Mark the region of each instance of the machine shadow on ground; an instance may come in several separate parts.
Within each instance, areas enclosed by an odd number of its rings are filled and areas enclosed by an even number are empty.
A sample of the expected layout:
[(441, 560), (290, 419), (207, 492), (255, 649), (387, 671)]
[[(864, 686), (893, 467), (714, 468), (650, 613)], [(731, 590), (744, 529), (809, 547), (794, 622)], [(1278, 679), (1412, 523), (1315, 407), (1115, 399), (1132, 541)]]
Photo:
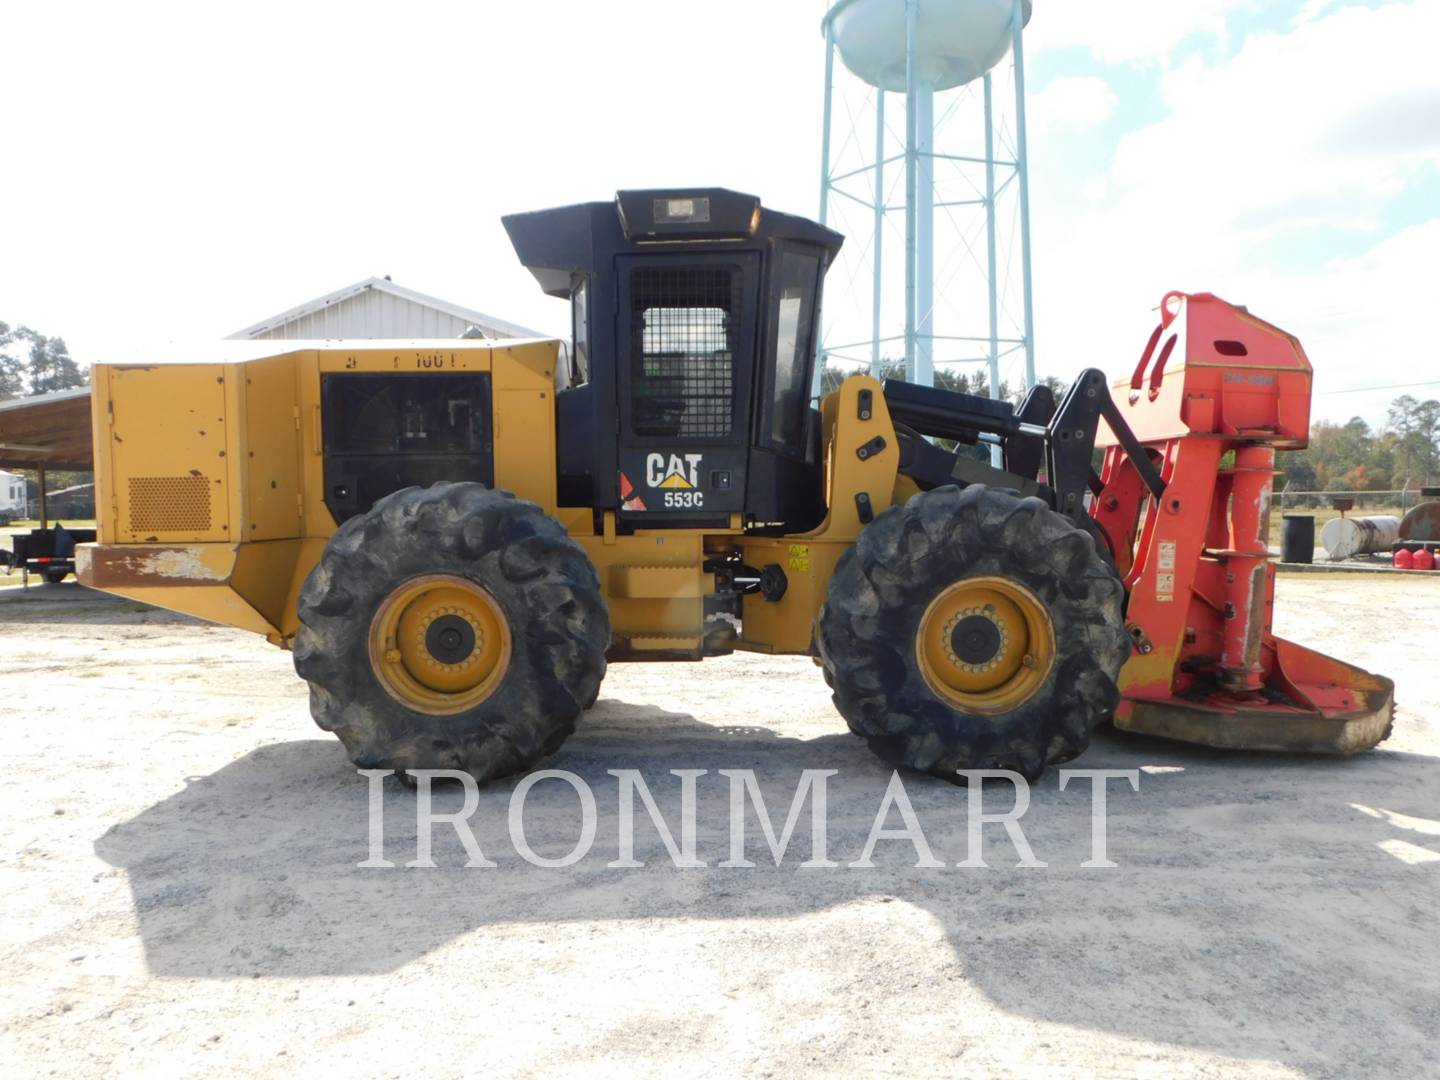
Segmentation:
[[(523, 862), (509, 842), (505, 817), (514, 781), (483, 788), (474, 830), (496, 869), (464, 869), (465, 853), (449, 827), (435, 829), (435, 869), (413, 869), (415, 794), (391, 780), (384, 794), (389, 869), (356, 868), (367, 855), (367, 787), (333, 741), (305, 740), (267, 745), (186, 787), (97, 839), (98, 854), (127, 873), (148, 965), (161, 976), (215, 978), (362, 975), (390, 972), (477, 928), (573, 921), (787, 919), (877, 897), (914, 904), (934, 917), (964, 977), (1004, 1008), (1026, 1017), (1326, 1072), (1364, 1056), (1368, 1071), (1415, 1052), (1437, 1029), (1437, 875), (1440, 835), (1435, 758), (1381, 750), (1353, 760), (1236, 756), (1103, 732), (1078, 766), (1145, 770), (1138, 794), (1112, 781), (1108, 841), (1118, 869), (1081, 869), (1091, 847), (1090, 791), (1084, 783), (1060, 792), (1053, 772), (1035, 787), (1024, 833), (1047, 869), (1020, 869), (1003, 829), (986, 827), (986, 870), (954, 868), (966, 855), (966, 791), (926, 777), (907, 777), (906, 788), (943, 869), (917, 869), (909, 842), (880, 842), (873, 869), (854, 869), (890, 774), (848, 733), (800, 741), (761, 727), (722, 728), (642, 705), (607, 698), (586, 716), (577, 735), (546, 765), (579, 774), (594, 791), (600, 816), (594, 849), (574, 867), (548, 870)], [(808, 807), (781, 867), (773, 866), (752, 813), (746, 848), (757, 869), (717, 867), (728, 855), (728, 788), (719, 768), (753, 768), (778, 830), (804, 769), (838, 769), (829, 782), (829, 854), (841, 867), (802, 869), (810, 850)], [(606, 769), (638, 768), (672, 823), (680, 813), (674, 769), (709, 769), (698, 782), (699, 855), (706, 869), (673, 867), (641, 807), (634, 835), (641, 869), (608, 869), (617, 852), (617, 782)], [(548, 780), (531, 791), (525, 811), (527, 838), (538, 853), (556, 858), (570, 850), (581, 832), (577, 798), (568, 784)], [(1348, 986), (1345, 1014), (1306, 1012), (1293, 1003), (1333, 1000), (1337, 980)], [(1011, 799), (1005, 786), (985, 792), (987, 808), (1004, 809)], [(460, 791), (436, 792), (437, 808), (459, 810)]]
[(164, 625), (191, 625), (199, 627), (209, 625), (196, 618), (87, 588), (71, 579), (58, 583), (47, 583), (32, 577), (30, 585), (0, 589), (0, 624), (101, 626)]

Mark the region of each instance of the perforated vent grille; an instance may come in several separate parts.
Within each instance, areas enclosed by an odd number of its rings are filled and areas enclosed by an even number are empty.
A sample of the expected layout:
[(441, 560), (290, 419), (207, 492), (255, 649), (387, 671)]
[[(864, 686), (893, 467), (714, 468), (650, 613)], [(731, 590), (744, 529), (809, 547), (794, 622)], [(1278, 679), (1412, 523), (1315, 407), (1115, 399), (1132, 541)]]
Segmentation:
[(205, 476), (187, 475), (185, 476), (133, 477), (129, 479), (129, 507), (130, 531), (137, 533), (181, 532), (185, 533), (208, 532), (211, 526), (210, 499), (210, 482)]
[(739, 314), (739, 272), (727, 269), (637, 269), (632, 279), (631, 314), (633, 333), (640, 346), (639, 362), (632, 365), (632, 403), (635, 435), (676, 437), (724, 437), (730, 434), (733, 409), (734, 354)]

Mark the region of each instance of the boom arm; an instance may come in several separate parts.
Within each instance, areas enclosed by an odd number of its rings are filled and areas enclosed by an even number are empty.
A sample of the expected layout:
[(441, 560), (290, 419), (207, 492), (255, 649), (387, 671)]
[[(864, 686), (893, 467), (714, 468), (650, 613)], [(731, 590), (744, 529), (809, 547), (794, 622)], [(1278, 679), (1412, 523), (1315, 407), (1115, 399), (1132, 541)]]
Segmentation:
[[(1111, 396), (1105, 375), (1094, 368), (1082, 371), (1057, 409), (1047, 388), (1034, 387), (1018, 414), (1007, 402), (891, 380), (884, 384), (885, 396), (901, 442), (901, 471), (926, 488), (949, 483), (982, 483), (1039, 495), (1079, 524), (1087, 515), (1084, 493), (1098, 494), (1101, 485), (1092, 460), (1102, 418), (1134, 462), (1137, 472), (1155, 499), (1162, 498), (1166, 486)], [(1004, 450), (1008, 470), (994, 469), (962, 454), (945, 451), (922, 437), (949, 439), (970, 446), (982, 441), (998, 443)], [(1045, 484), (1037, 483), (1039, 462), (1045, 463)]]

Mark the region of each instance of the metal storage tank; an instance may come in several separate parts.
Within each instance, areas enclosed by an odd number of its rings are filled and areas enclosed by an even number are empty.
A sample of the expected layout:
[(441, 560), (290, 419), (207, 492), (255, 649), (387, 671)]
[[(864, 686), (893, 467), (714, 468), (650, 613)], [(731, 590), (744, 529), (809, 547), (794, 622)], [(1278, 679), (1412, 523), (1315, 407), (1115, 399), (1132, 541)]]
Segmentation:
[(1321, 531), (1321, 543), (1331, 561), (1339, 561), (1360, 554), (1386, 553), (1399, 537), (1400, 519), (1392, 516), (1375, 516), (1377, 517), (1337, 518), (1325, 523)]
[[(918, 5), (916, 35), (919, 80), (933, 90), (945, 90), (960, 86), (984, 75), (1003, 59), (1011, 47), (1013, 0), (929, 0)], [(873, 86), (890, 91), (905, 91), (907, 83), (907, 0), (837, 0), (826, 17), (833, 29), (835, 43), (847, 68)], [(1027, 25), (1032, 13), (1031, 0), (1023, 0), (1023, 19)]]

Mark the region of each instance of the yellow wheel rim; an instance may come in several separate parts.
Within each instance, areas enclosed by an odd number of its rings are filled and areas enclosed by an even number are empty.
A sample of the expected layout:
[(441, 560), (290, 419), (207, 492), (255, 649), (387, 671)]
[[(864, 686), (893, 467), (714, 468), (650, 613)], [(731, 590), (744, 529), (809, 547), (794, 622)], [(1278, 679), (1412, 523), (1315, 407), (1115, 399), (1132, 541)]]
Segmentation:
[(413, 710), (436, 715), (462, 713), (489, 698), (509, 667), (512, 646), (508, 622), (494, 597), (482, 586), (458, 575), (436, 574), (413, 578), (401, 584), (384, 600), (372, 621), (369, 636), (370, 662), (383, 688), (397, 701)]
[(921, 618), (916, 639), (917, 664), (931, 691), (958, 710), (981, 715), (997, 715), (1009, 712), (1034, 696), (1047, 679), (1055, 661), (1054, 625), (1043, 602), (1030, 589), (1008, 579), (993, 576), (959, 580), (938, 593)]

